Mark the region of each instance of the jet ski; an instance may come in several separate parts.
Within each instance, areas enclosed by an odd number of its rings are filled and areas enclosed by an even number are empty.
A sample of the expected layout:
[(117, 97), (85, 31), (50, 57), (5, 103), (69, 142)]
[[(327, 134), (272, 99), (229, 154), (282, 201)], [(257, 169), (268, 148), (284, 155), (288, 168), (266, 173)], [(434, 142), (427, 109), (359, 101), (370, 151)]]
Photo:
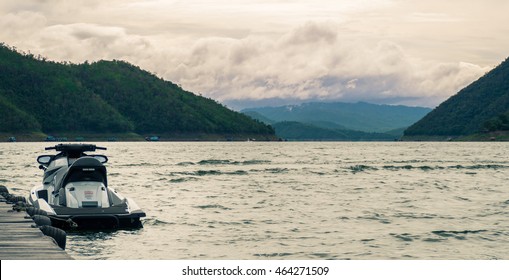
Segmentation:
[(46, 215), (51, 221), (51, 225), (66, 230), (103, 229), (118, 229), (141, 228), (142, 224), (140, 218), (147, 216), (132, 199), (124, 197), (108, 185), (106, 168), (104, 165), (108, 160), (107, 156), (87, 153), (99, 150), (106, 150), (106, 148), (90, 144), (59, 144), (55, 146), (44, 148), (48, 150), (54, 150), (59, 153), (55, 155), (44, 155), (38, 156), (37, 161), (44, 172), (42, 186), (36, 186), (30, 191), (29, 202), (34, 208), (35, 213)]

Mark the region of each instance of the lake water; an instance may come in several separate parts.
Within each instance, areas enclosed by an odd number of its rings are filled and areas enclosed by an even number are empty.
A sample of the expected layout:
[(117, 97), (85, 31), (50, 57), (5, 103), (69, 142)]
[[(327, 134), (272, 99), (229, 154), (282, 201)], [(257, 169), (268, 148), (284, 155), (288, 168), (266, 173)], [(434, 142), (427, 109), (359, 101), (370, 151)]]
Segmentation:
[[(126, 196), (132, 197), (147, 213), (143, 229), (130, 231), (96, 232), (68, 235), (66, 251), (76, 259), (243, 259), (251, 260), (299, 259), (509, 259), (509, 190), (507, 180), (509, 173), (509, 143), (339, 142), (283, 142), (279, 143), (251, 142), (212, 142), (196, 143), (152, 142), (132, 143), (110, 142), (99, 144), (107, 147), (109, 184)], [(0, 184), (7, 185), (14, 194), (27, 195), (32, 186), (40, 184), (42, 174), (35, 159), (51, 143), (0, 143)]]

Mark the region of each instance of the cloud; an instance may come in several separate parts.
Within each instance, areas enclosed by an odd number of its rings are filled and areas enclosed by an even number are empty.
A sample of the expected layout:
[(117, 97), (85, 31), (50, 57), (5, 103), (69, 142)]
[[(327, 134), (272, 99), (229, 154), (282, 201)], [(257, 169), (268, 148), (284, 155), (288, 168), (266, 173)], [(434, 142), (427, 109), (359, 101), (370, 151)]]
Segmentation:
[[(125, 29), (119, 27), (103, 26), (95, 24), (81, 23), (52, 25), (41, 29), (32, 35), (37, 45), (35, 49), (44, 49), (43, 54), (51, 59), (55, 59), (59, 61), (69, 61), (77, 63), (81, 63), (87, 60), (93, 61), (103, 59), (115, 59), (136, 60), (137, 55), (151, 48), (151, 44), (148, 40), (141, 36), (126, 33)], [(34, 53), (34, 49), (30, 50)]]
[(241, 39), (210, 38), (197, 41), (188, 51), (172, 61), (177, 67), (167, 68), (162, 75), (195, 91), (203, 93), (225, 102), (243, 99), (259, 100), (276, 98), (294, 100), (346, 100), (387, 101), (434, 106), (486, 72), (487, 68), (467, 63), (444, 63), (423, 60), (408, 55), (400, 45), (386, 40), (371, 45), (356, 41), (351, 41), (343, 37), (337, 25), (331, 22), (319, 23), (309, 22), (286, 33), (274, 40), (264, 37), (249, 37)]
[[(345, 3), (331, 0), (320, 0), (320, 5), (301, 0), (283, 1), (257, 0), (229, 1), (221, 0), (205, 6), (202, 1), (146, 1), (142, 0), (86, 1), (44, 1), (28, 0), (24, 1), (3, 1), (0, 5), (0, 41), (58, 61), (71, 61), (77, 63), (102, 59), (124, 59), (188, 89), (228, 104), (240, 104), (242, 100), (261, 102), (273, 100), (293, 102), (316, 100), (370, 101), (384, 103), (435, 106), (486, 72), (505, 56), (508, 43), (503, 35), (505, 13), (486, 4), (459, 5), (459, 0), (447, 1), (357, 1)], [(498, 0), (486, 0), (507, 6)], [(479, 11), (490, 15), (481, 18)]]
[(25, 38), (31, 36), (36, 33), (40, 26), (44, 26), (48, 23), (46, 17), (42, 14), (37, 12), (27, 11), (21, 11), (16, 13), (10, 13), (0, 17), (0, 27), (5, 38)]

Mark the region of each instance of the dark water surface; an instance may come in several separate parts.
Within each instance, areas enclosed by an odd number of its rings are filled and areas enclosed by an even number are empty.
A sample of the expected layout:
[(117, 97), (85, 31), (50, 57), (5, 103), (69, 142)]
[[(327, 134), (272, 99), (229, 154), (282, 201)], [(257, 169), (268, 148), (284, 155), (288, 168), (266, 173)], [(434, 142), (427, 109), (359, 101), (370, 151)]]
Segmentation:
[[(115, 143), (100, 143), (107, 146), (109, 181), (120, 193), (133, 198), (147, 213), (143, 229), (132, 231), (98, 232), (68, 235), (67, 252), (77, 259), (387, 259), (509, 259), (509, 158), (509, 143), (451, 143), (361, 142), (261, 143), (256, 142), (180, 143)], [(49, 143), (1, 143), (0, 148), (0, 184), (7, 185), (14, 193), (27, 195), (31, 187), (40, 183), (42, 175), (35, 160)]]

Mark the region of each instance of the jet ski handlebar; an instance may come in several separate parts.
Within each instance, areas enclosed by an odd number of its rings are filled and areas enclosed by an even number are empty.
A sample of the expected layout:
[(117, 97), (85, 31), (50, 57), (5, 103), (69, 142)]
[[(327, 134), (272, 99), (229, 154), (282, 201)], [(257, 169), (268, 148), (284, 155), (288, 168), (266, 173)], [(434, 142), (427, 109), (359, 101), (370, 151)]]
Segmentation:
[(96, 150), (104, 150), (108, 149), (104, 147), (100, 147), (93, 144), (60, 144), (50, 147), (46, 147), (45, 150), (67, 151), (74, 151), (89, 152), (93, 152)]

